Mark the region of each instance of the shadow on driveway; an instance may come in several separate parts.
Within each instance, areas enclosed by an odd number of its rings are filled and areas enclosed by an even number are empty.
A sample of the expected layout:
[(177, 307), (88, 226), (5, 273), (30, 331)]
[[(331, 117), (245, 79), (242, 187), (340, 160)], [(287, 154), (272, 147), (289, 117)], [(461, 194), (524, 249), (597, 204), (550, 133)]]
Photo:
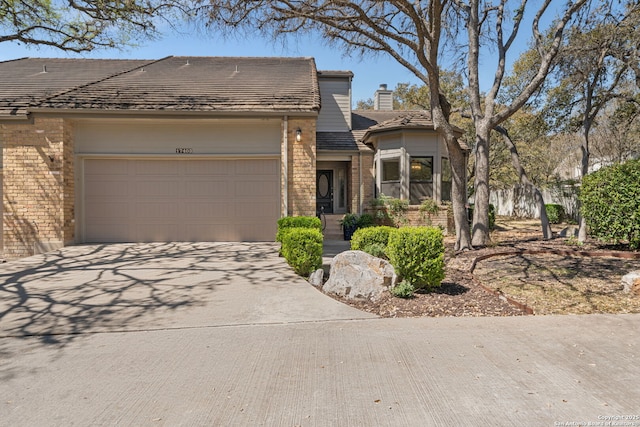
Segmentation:
[(149, 243), (76, 246), (3, 264), (0, 276), (0, 337), (38, 336), (43, 343), (60, 344), (78, 334), (93, 332), (199, 327), (260, 323), (278, 323), (368, 317), (358, 311), (338, 303), (317, 291), (295, 274), (278, 255), (275, 243)]

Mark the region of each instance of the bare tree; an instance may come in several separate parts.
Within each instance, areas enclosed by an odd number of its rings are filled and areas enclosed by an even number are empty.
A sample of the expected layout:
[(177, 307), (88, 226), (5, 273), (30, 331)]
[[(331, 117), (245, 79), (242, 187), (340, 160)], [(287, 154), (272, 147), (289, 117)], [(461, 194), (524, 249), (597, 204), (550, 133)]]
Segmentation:
[(427, 2), (403, 1), (320, 1), (308, 0), (258, 1), (254, 2), (202, 0), (194, 11), (195, 15), (204, 20), (206, 25), (215, 30), (243, 29), (260, 30), (263, 34), (276, 36), (307, 31), (320, 33), (324, 39), (343, 48), (345, 53), (360, 55), (382, 53), (389, 55), (419, 78), (429, 88), (431, 113), (435, 128), (444, 136), (452, 168), (452, 200), (456, 230), (456, 248), (460, 250), (471, 249), (471, 240), (466, 214), (466, 155), (457, 142), (453, 126), (449, 123), (450, 103), (440, 90), (440, 53), (444, 26), (448, 24), (447, 15), (453, 13), (452, 3), (448, 0), (432, 0)]
[[(537, 67), (517, 89), (511, 88), (510, 104), (502, 104), (498, 101), (507, 71), (507, 55), (513, 47), (522, 25), (530, 2), (522, 0), (515, 10), (510, 10), (510, 1), (502, 0), (496, 4), (479, 0), (455, 1), (463, 14), (467, 31), (468, 50), (467, 61), (471, 109), (476, 132), (475, 151), (475, 207), (474, 211), (472, 245), (486, 245), (489, 241), (489, 221), (488, 217), (489, 197), (489, 149), (491, 132), (521, 108), (541, 86), (549, 72), (564, 40), (563, 34), (567, 26), (587, 1), (581, 0), (566, 2), (564, 9), (555, 19), (552, 29), (546, 32), (541, 27), (542, 18), (550, 14), (551, 0), (545, 0), (536, 11), (531, 24), (531, 32), (534, 49), (538, 56)], [(482, 40), (492, 43), (498, 57), (492, 86), (484, 95), (480, 86), (480, 56)], [(489, 29), (495, 25), (495, 34)]]
[(55, 47), (65, 51), (84, 52), (103, 47), (121, 47), (144, 37), (151, 37), (157, 34), (156, 23), (158, 19), (167, 18), (170, 13), (183, 11), (179, 0), (0, 0), (0, 42), (16, 42), (31, 46), (42, 45)]

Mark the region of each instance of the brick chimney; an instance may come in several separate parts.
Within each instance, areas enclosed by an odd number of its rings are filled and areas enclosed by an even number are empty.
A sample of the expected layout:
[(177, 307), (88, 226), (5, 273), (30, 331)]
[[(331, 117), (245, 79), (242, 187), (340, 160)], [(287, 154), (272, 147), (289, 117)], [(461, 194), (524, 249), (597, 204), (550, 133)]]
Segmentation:
[(374, 95), (374, 110), (380, 110), (389, 111), (393, 110), (393, 92), (387, 89), (387, 84), (381, 84), (379, 88)]

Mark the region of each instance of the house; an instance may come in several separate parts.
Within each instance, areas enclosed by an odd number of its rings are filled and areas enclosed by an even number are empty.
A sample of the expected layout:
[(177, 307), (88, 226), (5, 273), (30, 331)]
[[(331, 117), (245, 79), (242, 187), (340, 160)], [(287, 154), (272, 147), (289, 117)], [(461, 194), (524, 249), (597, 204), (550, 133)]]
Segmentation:
[(15, 258), (78, 243), (169, 241), (273, 241), (278, 217), (290, 215), (313, 215), (322, 210), (326, 213), (362, 212), (372, 199), (382, 193), (419, 202), (426, 196), (438, 201), (450, 198), (450, 174), (443, 139), (434, 131), (428, 113), (392, 111), (392, 93), (383, 86), (376, 92), (376, 110), (351, 112), (351, 71), (317, 71), (314, 58), (171, 57), (155, 60), (109, 60), (29, 58), (0, 62), (0, 138), (3, 172), (2, 242), (4, 257)]

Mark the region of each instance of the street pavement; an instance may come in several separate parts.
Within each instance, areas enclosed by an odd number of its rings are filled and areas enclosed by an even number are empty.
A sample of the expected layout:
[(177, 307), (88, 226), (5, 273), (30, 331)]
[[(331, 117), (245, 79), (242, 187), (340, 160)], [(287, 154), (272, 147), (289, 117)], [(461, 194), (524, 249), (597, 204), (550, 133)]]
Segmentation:
[(338, 303), (293, 274), (272, 244), (175, 243), (169, 244), (78, 246), (0, 265), (0, 426), (132, 425), (147, 426), (497, 426), (640, 425), (640, 315), (528, 316), (521, 317), (381, 319)]

